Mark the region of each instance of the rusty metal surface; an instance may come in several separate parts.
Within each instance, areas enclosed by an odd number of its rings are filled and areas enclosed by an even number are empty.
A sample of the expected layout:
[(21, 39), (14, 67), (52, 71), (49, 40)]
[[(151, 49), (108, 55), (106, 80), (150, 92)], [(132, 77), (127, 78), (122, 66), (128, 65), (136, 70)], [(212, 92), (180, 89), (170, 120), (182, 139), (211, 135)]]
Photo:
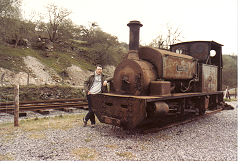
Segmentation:
[(197, 63), (194, 59), (193, 57), (186, 55), (180, 54), (176, 54), (176, 53), (164, 50), (156, 49), (149, 47), (143, 47), (139, 48), (139, 58), (143, 60), (146, 60), (150, 62), (156, 67), (159, 79), (192, 79), (197, 73)]
[[(176, 50), (181, 50), (188, 55), (189, 55), (199, 60), (198, 61), (198, 62), (204, 64), (209, 64), (213, 65), (218, 66), (218, 75), (217, 80), (218, 78), (218, 83), (217, 90), (220, 91), (222, 90), (222, 69), (223, 65), (222, 58), (222, 47), (223, 45), (218, 43), (214, 41), (194, 41), (190, 42), (184, 42), (176, 44), (170, 46), (170, 50), (174, 52), (178, 51)], [(215, 50), (216, 54), (215, 56), (210, 56), (210, 52), (211, 50)]]
[(162, 96), (162, 95), (169, 96), (171, 95), (171, 83), (168, 81), (151, 81), (150, 86), (150, 91), (149, 95), (151, 96), (155, 95)]
[(209, 57), (210, 48), (207, 42), (206, 43), (202, 42), (197, 43), (199, 42), (195, 43), (193, 43), (190, 48), (190, 52), (191, 56), (197, 59), (198, 59), (203, 61), (208, 59), (207, 58)]
[(122, 94), (135, 95), (147, 95), (149, 91), (148, 88), (151, 81), (156, 80), (157, 76), (154, 68), (153, 65), (148, 62), (141, 60), (130, 60), (126, 59), (119, 64), (115, 70), (114, 75), (113, 81), (114, 87), (114, 93)]
[(138, 51), (134, 50), (129, 50), (127, 55), (127, 59), (135, 60), (139, 60), (139, 58)]
[(114, 97), (117, 99), (118, 98), (126, 98), (124, 99), (130, 98), (146, 100), (146, 102), (150, 102), (166, 100), (171, 100), (181, 98), (195, 97), (200, 96), (217, 95), (222, 95), (223, 98), (223, 91), (218, 91), (216, 92), (210, 92), (212, 93), (202, 92), (186, 93), (175, 93), (170, 95), (170, 96), (167, 95), (163, 96), (165, 95), (159, 96), (139, 96), (127, 95), (123, 95), (111, 93), (103, 93), (99, 95)]
[(100, 122), (104, 123), (123, 127), (128, 128), (134, 128), (144, 120), (146, 116), (146, 102), (144, 99), (140, 99), (132, 98), (128, 96), (127, 97), (117, 96), (113, 96), (110, 94), (95, 94), (97, 95), (92, 95), (92, 101), (94, 102), (92, 108)]
[(176, 44), (170, 46), (170, 50), (173, 52), (179, 52), (179, 51), (185, 54), (189, 55), (197, 59), (202, 62), (206, 61), (208, 59), (210, 51), (213, 47), (217, 47), (221, 49), (222, 44), (220, 44), (214, 41), (193, 41), (191, 42), (184, 42)]
[(139, 51), (139, 58), (143, 60), (149, 61), (150, 62), (155, 66), (158, 76), (159, 79), (162, 78), (163, 70), (163, 68), (162, 55), (159, 55), (159, 51), (156, 51), (158, 50), (150, 47), (140, 47), (138, 53)]
[(190, 55), (190, 48), (189, 47), (191, 46), (183, 44), (178, 44), (180, 45), (171, 45), (171, 51), (176, 53)]
[[(147, 104), (150, 102), (157, 102), (161, 101), (174, 100), (177, 102), (181, 100), (185, 100), (185, 98), (191, 99), (195, 97), (196, 98), (203, 98), (210, 95), (211, 96), (215, 95), (219, 96), (223, 95), (223, 92), (212, 92), (210, 93), (181, 93), (173, 94), (170, 96), (135, 96), (123, 95), (107, 93), (92, 95), (92, 101), (94, 102), (92, 108), (100, 122), (108, 124), (122, 127), (131, 129), (137, 126), (142, 123), (147, 116)], [(205, 100), (199, 103), (206, 108), (208, 107), (208, 101), (204, 99)], [(162, 110), (167, 111), (166, 107), (163, 108), (159, 106), (160, 113)], [(165, 104), (166, 106), (169, 104)]]
[(172, 51), (178, 53), (180, 53), (190, 55), (195, 58), (201, 61), (202, 61), (206, 60), (209, 54), (209, 43), (207, 42), (187, 42), (186, 44), (182, 44), (172, 45), (171, 50)]
[(192, 41), (182, 42), (171, 45), (170, 44), (170, 48), (172, 48), (179, 45), (189, 45), (195, 43), (202, 43), (200, 42), (205, 43), (207, 43), (219, 46), (223, 46), (223, 45), (214, 41), (200, 40), (198, 41)]
[(163, 58), (163, 78), (166, 79), (193, 79), (197, 73), (197, 62), (192, 59), (188, 59), (180, 57), (172, 56), (165, 55)]
[(138, 21), (131, 21), (126, 25), (129, 26), (130, 30), (129, 43), (129, 50), (138, 50), (139, 46), (139, 33), (140, 27), (144, 26)]
[(216, 66), (203, 64), (202, 67), (202, 92), (213, 92), (217, 91), (217, 88), (218, 84), (217, 86), (218, 71), (218, 67)]
[(213, 95), (223, 95), (223, 92), (221, 91), (216, 91), (218, 92), (214, 92), (208, 93), (204, 92), (200, 93), (202, 92), (186, 93), (177, 93), (173, 94), (170, 96), (158, 96), (160, 97), (154, 96), (156, 97), (148, 96), (143, 97), (141, 98), (145, 98), (147, 102), (163, 101), (164, 100), (173, 100), (185, 98), (194, 97), (204, 96)]
[(155, 108), (154, 115), (157, 116), (163, 116), (167, 115), (167, 114), (169, 111), (169, 107), (167, 103), (160, 101), (156, 102), (154, 104), (154, 110)]

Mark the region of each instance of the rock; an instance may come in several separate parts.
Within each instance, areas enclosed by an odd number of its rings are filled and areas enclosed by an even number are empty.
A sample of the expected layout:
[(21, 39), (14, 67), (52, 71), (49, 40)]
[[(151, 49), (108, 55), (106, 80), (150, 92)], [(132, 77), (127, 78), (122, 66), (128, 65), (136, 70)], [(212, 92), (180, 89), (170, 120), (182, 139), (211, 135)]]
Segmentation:
[(65, 72), (68, 76), (71, 81), (67, 80), (69, 81), (66, 81), (71, 83), (71, 85), (83, 86), (84, 82), (92, 72), (88, 71), (85, 71), (83, 70), (79, 67), (75, 65), (70, 66), (72, 67), (68, 67), (65, 71)]
[(53, 85), (57, 84), (53, 77), (56, 79), (61, 79), (58, 81), (61, 81), (62, 80), (60, 76), (52, 69), (45, 66), (37, 59), (33, 57), (29, 56), (23, 58), (24, 60), (24, 62), (29, 69), (30, 71), (31, 69), (32, 74), (35, 75), (36, 80), (35, 83), (32, 83), (32, 81), (30, 81), (30, 84), (42, 85), (47, 84)]

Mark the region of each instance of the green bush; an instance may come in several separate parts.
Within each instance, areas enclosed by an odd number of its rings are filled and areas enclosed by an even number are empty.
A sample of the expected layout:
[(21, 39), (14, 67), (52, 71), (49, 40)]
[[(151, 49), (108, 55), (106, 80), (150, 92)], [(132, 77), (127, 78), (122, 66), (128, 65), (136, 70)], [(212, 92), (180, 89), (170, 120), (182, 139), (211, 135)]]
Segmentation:
[(228, 88), (233, 88), (237, 87), (237, 56), (225, 55), (223, 55), (223, 91), (227, 85), (228, 86), (230, 87)]
[[(32, 101), (39, 100), (58, 99), (66, 99), (79, 98), (83, 98), (84, 96), (84, 94), (81, 88), (75, 88), (67, 86), (52, 86), (48, 85), (40, 86), (30, 85), (28, 86), (20, 86), (19, 89), (19, 97), (20, 101)], [(14, 99), (14, 88), (12, 87), (0, 87), (0, 102), (4, 102), (13, 101)]]

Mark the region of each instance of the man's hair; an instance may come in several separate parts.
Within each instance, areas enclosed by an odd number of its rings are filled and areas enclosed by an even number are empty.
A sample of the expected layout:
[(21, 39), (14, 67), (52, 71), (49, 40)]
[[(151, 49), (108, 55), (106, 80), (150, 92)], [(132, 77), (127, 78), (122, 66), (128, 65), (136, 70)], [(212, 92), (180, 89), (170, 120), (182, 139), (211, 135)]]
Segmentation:
[(97, 67), (95, 68), (99, 67), (104, 68), (99, 64), (95, 66)]

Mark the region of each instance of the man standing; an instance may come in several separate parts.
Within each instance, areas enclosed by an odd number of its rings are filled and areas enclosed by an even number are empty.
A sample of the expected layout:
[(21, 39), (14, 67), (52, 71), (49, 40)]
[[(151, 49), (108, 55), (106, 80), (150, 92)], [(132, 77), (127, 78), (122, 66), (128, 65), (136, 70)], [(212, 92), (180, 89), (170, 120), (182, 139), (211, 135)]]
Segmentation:
[(94, 113), (92, 109), (92, 105), (91, 96), (93, 94), (102, 93), (100, 92), (105, 92), (107, 89), (107, 80), (106, 82), (105, 77), (102, 73), (102, 67), (101, 65), (97, 65), (96, 69), (93, 75), (90, 76), (87, 81), (84, 82), (84, 85), (87, 96), (88, 104), (89, 111), (83, 120), (84, 124), (84, 128), (86, 126), (89, 119), (90, 119), (91, 123), (91, 127), (94, 127), (95, 125), (95, 117)]
[(228, 86), (226, 86), (225, 94), (224, 97), (230, 99), (231, 99)]

